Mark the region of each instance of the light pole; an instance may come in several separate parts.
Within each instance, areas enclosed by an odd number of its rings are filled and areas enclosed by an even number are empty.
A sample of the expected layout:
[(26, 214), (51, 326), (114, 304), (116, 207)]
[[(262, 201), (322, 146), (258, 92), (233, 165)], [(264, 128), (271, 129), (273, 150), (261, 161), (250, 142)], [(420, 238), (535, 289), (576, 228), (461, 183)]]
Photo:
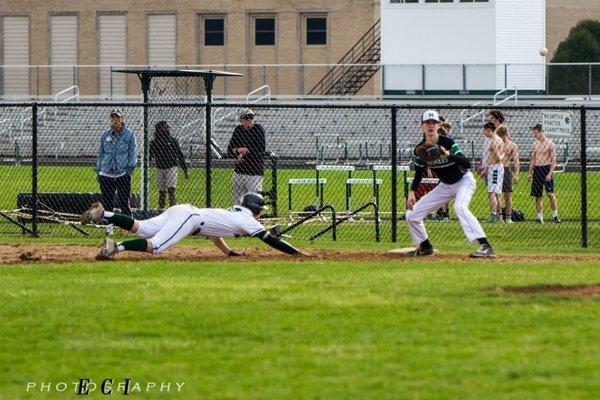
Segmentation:
[(545, 94), (548, 95), (549, 93), (549, 68), (546, 62), (545, 56), (546, 57), (548, 53), (548, 49), (545, 46), (541, 48), (540, 47), (539, 54), (543, 59), (544, 68), (545, 76)]

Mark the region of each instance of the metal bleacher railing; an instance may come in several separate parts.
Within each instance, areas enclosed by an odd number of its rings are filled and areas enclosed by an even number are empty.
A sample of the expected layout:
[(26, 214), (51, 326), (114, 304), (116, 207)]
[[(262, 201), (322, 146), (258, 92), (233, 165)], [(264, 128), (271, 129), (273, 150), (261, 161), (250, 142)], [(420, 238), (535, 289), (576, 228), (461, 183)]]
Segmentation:
[[(320, 63), (308, 64), (208, 64), (160, 66), (163, 68), (208, 70), (217, 69), (242, 73), (245, 77), (241, 83), (224, 82), (215, 88), (215, 95), (231, 97), (235, 96), (237, 101), (242, 101), (250, 89), (269, 83), (272, 96), (284, 97), (323, 96), (331, 95), (338, 96), (353, 95), (375, 72), (380, 72), (381, 85), (376, 83), (363, 92), (365, 96), (397, 95), (401, 93), (405, 95), (442, 94), (446, 92), (456, 96), (480, 95), (483, 91), (489, 96), (500, 89), (515, 85), (526, 95), (589, 98), (600, 94), (600, 63), (472, 64), (384, 64), (376, 57), (378, 53), (377, 40), (373, 33), (368, 33), (354, 51), (352, 58), (329, 64)], [(0, 93), (3, 101), (39, 100), (47, 101), (53, 98), (53, 93), (49, 92), (50, 84), (53, 69), (72, 70), (71, 84), (80, 87), (82, 96), (89, 96), (90, 101), (111, 100), (136, 100), (141, 93), (137, 86), (127, 84), (115, 71), (124, 68), (154, 68), (159, 66), (141, 65), (1, 65), (0, 75), (4, 69), (21, 69), (23, 80), (4, 87), (0, 84)], [(117, 85), (101, 85), (99, 77), (113, 77), (124, 83)], [(570, 80), (564, 77), (577, 77)]]

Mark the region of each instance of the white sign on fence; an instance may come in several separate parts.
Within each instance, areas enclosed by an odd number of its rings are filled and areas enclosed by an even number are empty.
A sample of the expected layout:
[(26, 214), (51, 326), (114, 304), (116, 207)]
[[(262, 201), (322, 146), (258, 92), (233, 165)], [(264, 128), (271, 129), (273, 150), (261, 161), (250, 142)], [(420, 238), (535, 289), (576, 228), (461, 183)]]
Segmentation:
[(571, 112), (557, 111), (543, 111), (543, 116), (542, 125), (543, 131), (546, 135), (551, 136), (567, 136), (571, 135), (572, 131), (572, 119)]

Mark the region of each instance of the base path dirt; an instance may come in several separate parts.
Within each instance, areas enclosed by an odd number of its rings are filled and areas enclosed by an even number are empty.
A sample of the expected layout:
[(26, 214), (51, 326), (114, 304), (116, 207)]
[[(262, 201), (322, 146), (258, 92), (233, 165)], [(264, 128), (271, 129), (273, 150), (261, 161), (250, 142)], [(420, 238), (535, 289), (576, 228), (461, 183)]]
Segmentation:
[[(362, 251), (347, 249), (306, 249), (315, 257), (299, 258), (294, 258), (271, 249), (253, 247), (245, 249), (246, 255), (243, 259), (253, 261), (289, 260), (293, 259), (311, 261), (341, 261), (382, 262), (394, 260), (400, 262), (430, 262), (434, 260), (447, 261), (466, 261), (490, 263), (509, 263), (520, 262), (553, 263), (600, 262), (600, 254), (562, 255), (500, 255), (495, 259), (469, 259), (467, 253), (450, 253), (442, 252), (429, 257), (420, 258), (406, 257), (390, 254), (384, 251)], [(99, 246), (26, 244), (17, 244), (13, 245), (0, 245), (0, 264), (64, 263), (69, 262), (107, 262), (94, 259), (99, 251)], [(146, 260), (191, 261), (199, 262), (208, 261), (224, 261), (233, 262), (240, 261), (240, 257), (226, 257), (217, 248), (184, 245), (174, 247), (162, 254), (154, 256), (144, 253), (124, 252), (117, 255), (115, 260)]]
[(565, 296), (581, 296), (585, 297), (600, 296), (600, 284), (591, 284), (589, 285), (540, 285), (516, 287), (497, 287), (493, 289), (497, 293), (516, 293), (533, 295), (534, 294), (545, 294)]

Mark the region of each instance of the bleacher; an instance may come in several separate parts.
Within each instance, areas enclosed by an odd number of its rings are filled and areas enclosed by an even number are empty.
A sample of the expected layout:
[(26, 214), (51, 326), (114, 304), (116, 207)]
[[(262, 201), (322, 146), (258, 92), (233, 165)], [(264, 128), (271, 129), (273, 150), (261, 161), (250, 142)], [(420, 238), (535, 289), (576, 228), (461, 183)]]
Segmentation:
[[(382, 147), (387, 154), (385, 158), (389, 159), (391, 120), (389, 109), (354, 108), (349, 104), (348, 108), (313, 108), (300, 106), (291, 108), (263, 107), (255, 109), (256, 121), (266, 128), (267, 148), (283, 160), (316, 161), (319, 156), (319, 146), (323, 146), (324, 161), (339, 161), (344, 150), (341, 144), (345, 143), (349, 162), (357, 162), (364, 158), (365, 142), (374, 154)], [(71, 104), (41, 109), (38, 124), (39, 155), (44, 159), (71, 160), (87, 160), (96, 158), (101, 133), (108, 128), (108, 112), (112, 106), (90, 107)], [(158, 120), (165, 119), (171, 124), (173, 134), (178, 138), (187, 157), (196, 160), (204, 159), (205, 123), (203, 107), (193, 109), (160, 107), (150, 109), (149, 116), (150, 139), (153, 135), (153, 126)], [(28, 108), (0, 107), (0, 157), (5, 161), (15, 157), (15, 142), (21, 158), (31, 158), (31, 120), (23, 120), (23, 116), (30, 112)], [(507, 124), (511, 133), (511, 139), (518, 144), (522, 160), (529, 160), (533, 139), (530, 127), (535, 123), (542, 120), (542, 111), (533, 109), (507, 110)], [(417, 124), (424, 108), (399, 109), (397, 115), (398, 151), (414, 146), (423, 137)], [(477, 121), (467, 124), (462, 134), (455, 129), (454, 136), (467, 156), (478, 159), (482, 152), (481, 123)], [(225, 115), (230, 115), (213, 124), (212, 138), (223, 150), (226, 146), (237, 122), (238, 107), (226, 107)], [(553, 138), (559, 150), (559, 157), (565, 157), (564, 151), (568, 149), (568, 159), (579, 160), (580, 141), (578, 132), (574, 132), (570, 137)], [(143, 115), (141, 107), (124, 107), (126, 125), (135, 131), (141, 144)], [(592, 150), (600, 145), (600, 129), (593, 124), (587, 124), (588, 146), (592, 148), (588, 161), (600, 161), (600, 152)], [(456, 123), (461, 109), (440, 110), (446, 118)]]

